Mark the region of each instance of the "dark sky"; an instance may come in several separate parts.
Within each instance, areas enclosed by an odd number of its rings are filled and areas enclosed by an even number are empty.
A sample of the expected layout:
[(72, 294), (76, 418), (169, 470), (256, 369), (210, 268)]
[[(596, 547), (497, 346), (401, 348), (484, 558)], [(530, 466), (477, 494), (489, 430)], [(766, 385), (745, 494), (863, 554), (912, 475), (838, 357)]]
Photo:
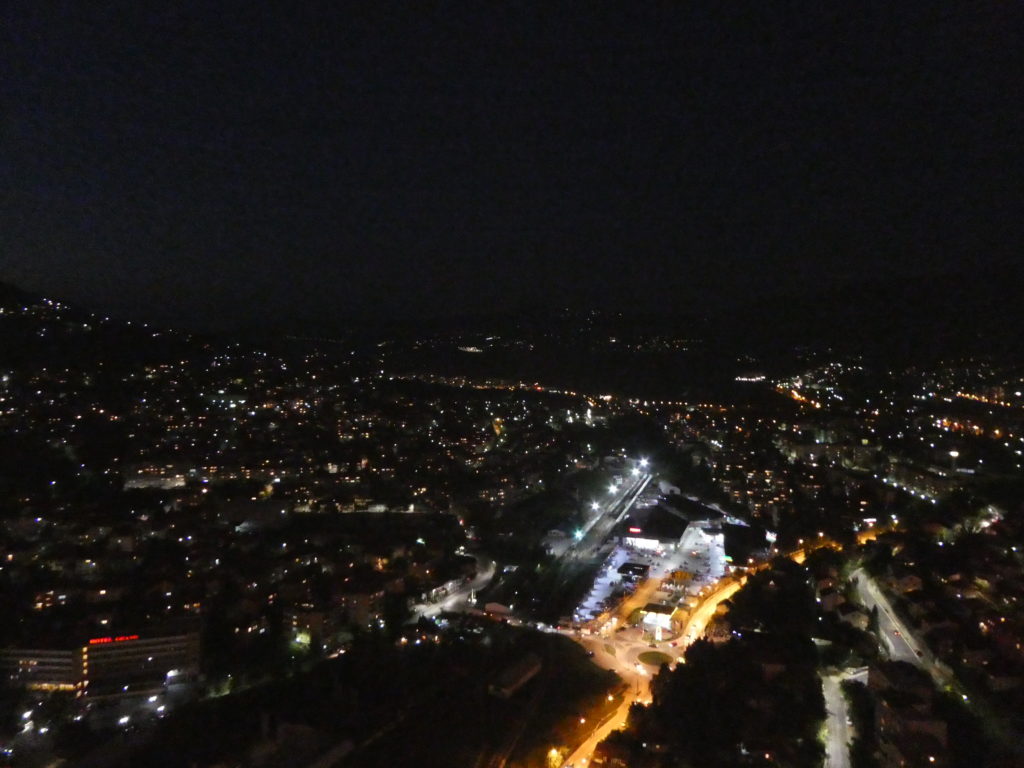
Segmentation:
[(937, 271), (1019, 258), (1022, 242), (1024, 4), (1015, 0), (969, 3), (580, 3), (575, 13), (548, 3), (162, 3), (29, 2), (3, 4), (0, 35), (0, 279), (136, 317), (219, 327), (257, 323), (318, 323), (345, 313), (414, 316), (552, 304), (701, 310), (767, 292), (801, 290), (849, 278), (893, 274), (924, 277)]

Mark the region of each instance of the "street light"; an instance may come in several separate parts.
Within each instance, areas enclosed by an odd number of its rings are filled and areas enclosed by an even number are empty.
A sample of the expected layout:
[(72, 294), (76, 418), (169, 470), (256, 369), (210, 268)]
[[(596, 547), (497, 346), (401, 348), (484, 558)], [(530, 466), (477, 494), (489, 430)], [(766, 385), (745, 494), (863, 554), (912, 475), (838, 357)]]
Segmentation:
[(639, 463), (641, 467), (647, 467), (649, 461), (645, 458), (641, 458)]
[(599, 503), (595, 501), (593, 501), (591, 505), (591, 509), (595, 511), (599, 509)]

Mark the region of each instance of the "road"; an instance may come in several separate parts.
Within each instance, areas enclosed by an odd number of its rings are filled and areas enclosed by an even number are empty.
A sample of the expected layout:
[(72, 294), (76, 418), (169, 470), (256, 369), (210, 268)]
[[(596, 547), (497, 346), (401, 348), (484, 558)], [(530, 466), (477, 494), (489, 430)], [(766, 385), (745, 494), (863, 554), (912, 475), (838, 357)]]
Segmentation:
[[(649, 701), (649, 676), (654, 670), (636, 662), (639, 654), (651, 648), (651, 644), (642, 641), (642, 633), (634, 638), (628, 630), (606, 636), (574, 637), (594, 654), (593, 661), (600, 666), (614, 671), (629, 685), (631, 691), (639, 690), (630, 700)], [(721, 603), (730, 598), (745, 584), (746, 576), (725, 576), (715, 583), (690, 614), (678, 641), (655, 643), (656, 649), (678, 660), (684, 655), (686, 647), (701, 636)], [(626, 719), (616, 717), (600, 726), (570, 757), (563, 765), (585, 766), (597, 744)], [(648, 602), (661, 586), (661, 579), (651, 578), (643, 583), (632, 596), (623, 602), (615, 612), (626, 618), (632, 610)], [(842, 725), (846, 727), (845, 700), (843, 700)], [(628, 705), (621, 711), (628, 715)], [(608, 647), (612, 647), (613, 653), (608, 653)], [(755, 571), (766, 564), (759, 564)], [(842, 734), (837, 738), (847, 738)], [(798, 554), (805, 554), (801, 549)]]
[(723, 578), (719, 583), (718, 587), (712, 590), (694, 609), (687, 621), (683, 631), (683, 646), (689, 645), (702, 635), (720, 603), (732, 597), (745, 583), (745, 577), (738, 580), (730, 578)]
[(969, 707), (988, 727), (993, 738), (1011, 751), (1018, 760), (1024, 758), (1024, 735), (1013, 721), (981, 699), (971, 698), (948, 666), (940, 662), (920, 640), (906, 626), (894, 612), (888, 599), (871, 577), (860, 568), (851, 575), (856, 579), (858, 595), (867, 608), (877, 607), (879, 616), (879, 631), (886, 639), (886, 646), (892, 658), (910, 662), (918, 666), (928, 673), (939, 688), (950, 688), (966, 702), (970, 701)]
[[(623, 633), (613, 633), (609, 636), (576, 637), (577, 641), (593, 652), (593, 660), (598, 665), (616, 672), (630, 686), (626, 699), (615, 715), (599, 725), (562, 765), (586, 766), (598, 744), (625, 721), (632, 701), (649, 701), (649, 672), (639, 672), (644, 668), (635, 658), (650, 645)], [(880, 625), (892, 658), (905, 660), (920, 666), (930, 666), (929, 672), (937, 677), (943, 674), (925, 647), (917, 643), (895, 615), (888, 601), (866, 574), (856, 571), (858, 591), (866, 607), (878, 605)], [(823, 687), (828, 715), (827, 723), (826, 768), (850, 768), (849, 747), (851, 736), (846, 700), (841, 691), (841, 681), (864, 675), (863, 671), (823, 677)], [(679, 659), (687, 647), (702, 635), (721, 602), (733, 596), (745, 584), (745, 577), (725, 577), (720, 580), (692, 611), (684, 627), (680, 641), (674, 647), (668, 643), (657, 643), (657, 649)], [(629, 612), (649, 599), (660, 587), (661, 581), (652, 577), (639, 587), (633, 596), (620, 604), (617, 614), (628, 616)], [(807, 548), (802, 548), (790, 555), (799, 562), (806, 556)], [(815, 546), (832, 546), (831, 542), (814, 542)]]
[(653, 668), (638, 663), (637, 656), (649, 648), (637, 640), (625, 637), (628, 632), (615, 633), (609, 638), (594, 636), (586, 638), (574, 638), (593, 654), (592, 660), (597, 666), (614, 671), (623, 681), (626, 687), (623, 701), (613, 714), (597, 724), (585, 741), (564, 761), (563, 765), (570, 765), (582, 768), (586, 766), (598, 744), (613, 731), (622, 727), (628, 716), (630, 706), (635, 702), (650, 703), (649, 683)]
[(877, 608), (879, 624), (879, 631), (886, 649), (893, 660), (905, 661), (924, 668), (935, 677), (945, 680), (941, 672), (925, 646), (917, 641), (901, 620), (897, 617), (888, 600), (869, 575), (859, 568), (851, 575), (855, 580), (858, 597), (868, 610)]
[(842, 692), (841, 683), (849, 678), (866, 682), (866, 671), (859, 671), (822, 676), (823, 691), (827, 712), (827, 731), (825, 768), (850, 768), (850, 743), (852, 739), (852, 732), (846, 699)]
[(620, 626), (624, 625), (634, 610), (644, 607), (650, 602), (661, 586), (661, 579), (655, 578), (648, 578), (637, 587), (635, 591), (621, 602), (615, 612), (619, 618)]
[[(650, 703), (649, 677), (657, 670), (638, 662), (638, 655), (650, 649), (650, 643), (643, 642), (640, 630), (626, 630), (612, 633), (609, 637), (595, 636), (575, 639), (593, 653), (593, 662), (599, 666), (615, 671), (629, 687), (625, 700), (614, 716), (600, 724), (562, 765), (585, 766), (599, 742), (624, 724), (632, 702)], [(701, 635), (720, 603), (733, 595), (742, 585), (742, 581), (730, 580), (712, 590), (693, 611), (684, 629), (683, 641), (674, 646), (667, 642), (655, 644), (658, 650), (677, 659), (681, 657), (687, 645)], [(635, 593), (632, 601), (625, 601), (619, 610), (626, 610), (632, 602), (641, 603), (654, 593), (660, 585), (660, 579), (649, 579)]]
[(423, 617), (431, 618), (443, 612), (459, 612), (471, 607), (470, 597), (476, 591), (480, 590), (490, 582), (496, 570), (496, 562), (477, 554), (476, 558), (478, 566), (477, 575), (470, 581), (460, 586), (440, 601), (418, 604), (413, 607), (410, 622), (414, 622)]
[[(626, 698), (614, 715), (597, 726), (590, 735), (562, 764), (584, 768), (599, 743), (614, 730), (621, 728), (628, 715), (630, 705), (635, 701), (646, 703), (650, 702), (649, 682), (656, 669), (637, 661), (640, 654), (651, 649), (651, 644), (643, 641), (640, 630), (626, 630), (585, 637), (573, 636), (592, 653), (594, 664), (615, 671), (628, 686)], [(691, 613), (679, 641), (655, 643), (657, 649), (673, 658), (673, 663), (682, 656), (687, 645), (702, 635), (708, 623), (722, 601), (728, 599), (740, 589), (745, 580), (727, 577), (716, 583)], [(635, 592), (618, 606), (615, 613), (621, 619), (626, 619), (634, 609), (648, 603), (661, 587), (662, 579), (649, 577)], [(628, 497), (632, 503), (649, 480), (647, 476), (632, 495), (626, 494), (612, 506), (623, 505), (623, 515), (629, 506), (623, 503)]]
[(617, 710), (592, 732), (585, 742), (578, 747), (566, 760), (563, 765), (577, 766), (581, 768), (585, 767), (598, 744), (606, 738), (611, 732), (620, 728), (628, 716), (629, 709), (636, 697), (635, 692), (629, 691)]

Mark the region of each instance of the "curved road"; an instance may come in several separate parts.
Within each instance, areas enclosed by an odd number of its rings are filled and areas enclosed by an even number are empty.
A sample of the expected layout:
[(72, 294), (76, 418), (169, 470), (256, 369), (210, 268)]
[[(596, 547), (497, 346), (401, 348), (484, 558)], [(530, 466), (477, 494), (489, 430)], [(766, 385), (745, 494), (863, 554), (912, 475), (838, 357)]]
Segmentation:
[(422, 617), (433, 617), (443, 612), (456, 612), (471, 607), (469, 597), (476, 591), (487, 585), (493, 577), (496, 569), (495, 561), (476, 554), (478, 568), (477, 575), (470, 581), (461, 585), (447, 596), (438, 602), (416, 604), (413, 608), (410, 622), (418, 621)]
[(626, 686), (623, 702), (612, 714), (596, 725), (585, 741), (564, 761), (563, 765), (581, 768), (586, 766), (598, 744), (613, 731), (621, 728), (627, 719), (630, 707), (634, 702), (649, 703), (650, 699), (649, 683), (653, 668), (637, 663), (636, 656), (648, 647), (634, 641), (617, 637), (605, 638), (596, 636), (583, 639), (566, 632), (594, 654), (592, 660), (598, 666), (615, 672), (623, 681)]
[[(639, 654), (652, 649), (651, 645), (637, 638), (635, 629), (612, 633), (610, 637), (594, 636), (580, 637), (574, 633), (566, 633), (593, 653), (593, 662), (599, 666), (616, 672), (628, 687), (624, 701), (614, 715), (598, 725), (591, 734), (566, 760), (563, 765), (585, 768), (598, 744), (614, 730), (621, 728), (628, 715), (630, 705), (635, 701), (650, 703), (649, 681), (657, 669), (637, 661)], [(654, 643), (656, 649), (673, 657), (673, 664), (682, 656), (687, 645), (701, 635), (720, 603), (735, 594), (746, 580), (729, 579), (706, 596), (691, 614), (676, 646), (668, 642)], [(657, 589), (660, 581), (652, 579), (649, 585), (651, 593)]]

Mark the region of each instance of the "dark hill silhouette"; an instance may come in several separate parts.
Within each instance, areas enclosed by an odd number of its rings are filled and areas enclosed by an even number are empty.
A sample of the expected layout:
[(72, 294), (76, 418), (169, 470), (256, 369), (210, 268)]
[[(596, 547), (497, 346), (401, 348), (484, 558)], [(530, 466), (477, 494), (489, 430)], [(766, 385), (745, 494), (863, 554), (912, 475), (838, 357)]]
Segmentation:
[(1024, 284), (1024, 267), (1012, 265), (978, 272), (966, 270), (907, 280), (873, 279), (849, 283), (814, 294), (809, 293), (768, 298), (736, 316), (722, 321), (721, 329), (736, 347), (766, 350), (788, 348), (795, 344), (830, 347), (884, 359), (918, 361), (976, 353), (1019, 357), (1024, 351), (1024, 304), (1018, 299), (1019, 286)]

